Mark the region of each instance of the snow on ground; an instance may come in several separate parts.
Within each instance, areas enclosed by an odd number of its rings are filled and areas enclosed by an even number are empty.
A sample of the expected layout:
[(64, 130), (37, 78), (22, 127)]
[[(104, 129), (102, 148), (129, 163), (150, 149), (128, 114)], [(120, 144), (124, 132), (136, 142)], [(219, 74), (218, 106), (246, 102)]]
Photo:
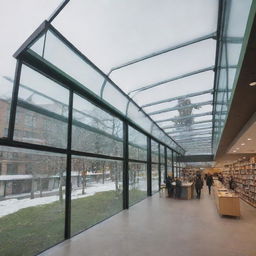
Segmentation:
[[(59, 200), (59, 195), (55, 195), (53, 196), (49, 196), (36, 198), (32, 199), (28, 198), (22, 199), (12, 199), (0, 201), (0, 217), (2, 217), (12, 213), (14, 213), (24, 208), (35, 206), (48, 204)], [(72, 199), (76, 199), (94, 195), (95, 193), (100, 192), (106, 191), (115, 190), (115, 183), (113, 182), (108, 182), (110, 183), (100, 184), (94, 184), (91, 186), (86, 187), (84, 196), (83, 194), (82, 196), (82, 189), (74, 190), (72, 192)]]

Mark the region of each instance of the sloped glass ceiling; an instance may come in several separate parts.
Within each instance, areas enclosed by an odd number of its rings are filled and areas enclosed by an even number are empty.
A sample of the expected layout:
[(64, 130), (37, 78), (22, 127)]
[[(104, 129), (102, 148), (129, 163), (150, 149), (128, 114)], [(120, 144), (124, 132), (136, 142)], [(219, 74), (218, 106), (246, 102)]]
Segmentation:
[[(186, 150), (186, 154), (192, 154), (211, 153), (213, 88), (216, 47), (216, 37), (218, 14), (218, 0), (192, 0), (188, 1), (170, 0), (160, 2), (151, 0), (135, 1), (108, 1), (102, 0), (96, 1), (72, 0), (53, 21), (53, 25), (82, 52), (101, 69), (126, 93), (168, 134), (173, 138)], [(133, 105), (131, 103), (127, 112), (132, 112)]]
[[(100, 76), (87, 75), (85, 71), (84, 62), (75, 57), (71, 58), (65, 48), (57, 47), (58, 40), (50, 32), (31, 49), (53, 63), (57, 63), (59, 67), (80, 82), (86, 84), (89, 89), (107, 101), (113, 101), (112, 105), (122, 112), (133, 118), (140, 126), (141, 123), (153, 132), (161, 132), (149, 122), (145, 123), (146, 117), (140, 108), (146, 113), (170, 136), (186, 150), (186, 154), (212, 154), (212, 141), (216, 145), (221, 133), (228, 108), (224, 99), (231, 97), (238, 62), (241, 50), (244, 33), (251, 3), (251, 0), (238, 1), (234, 0), (227, 1), (211, 0), (166, 0), (162, 1), (146, 0), (113, 1), (109, 0), (71, 0), (52, 22), (54, 27), (108, 76), (115, 83), (139, 105), (140, 109), (131, 102), (127, 102), (125, 95), (113, 89), (111, 81), (106, 81)], [(219, 47), (225, 47), (219, 62), (215, 62), (218, 55), (217, 34), (226, 37)], [(222, 1), (224, 5), (222, 24), (218, 27), (219, 11), (219, 5)], [(219, 27), (223, 28), (223, 34), (216, 32)], [(212, 140), (213, 131), (218, 135)], [(214, 105), (212, 96), (216, 96)], [(69, 62), (62, 62), (66, 57)], [(213, 88), (218, 89), (216, 95)], [(44, 52), (39, 52), (44, 46)], [(216, 73), (220, 74), (216, 80)]]

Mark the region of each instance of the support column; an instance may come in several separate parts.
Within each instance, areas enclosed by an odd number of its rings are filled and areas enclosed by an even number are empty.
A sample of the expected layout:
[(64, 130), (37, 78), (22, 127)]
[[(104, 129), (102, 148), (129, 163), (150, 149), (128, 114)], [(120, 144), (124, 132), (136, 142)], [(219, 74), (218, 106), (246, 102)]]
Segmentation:
[(152, 168), (151, 159), (152, 161), (151, 156), (151, 138), (147, 137), (147, 194), (148, 196), (152, 196)]

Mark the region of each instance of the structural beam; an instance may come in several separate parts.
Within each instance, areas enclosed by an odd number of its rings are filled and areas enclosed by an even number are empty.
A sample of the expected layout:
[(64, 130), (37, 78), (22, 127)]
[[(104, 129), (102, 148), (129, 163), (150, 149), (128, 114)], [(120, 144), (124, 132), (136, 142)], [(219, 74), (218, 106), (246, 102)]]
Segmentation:
[(204, 127), (196, 129), (186, 130), (180, 130), (179, 132), (179, 130), (168, 132), (165, 133), (169, 134), (174, 134), (178, 133), (180, 134), (189, 133), (193, 133), (194, 131), (198, 131), (212, 129), (212, 126), (208, 126), (210, 127)]
[(143, 91), (148, 90), (161, 85), (178, 80), (191, 76), (202, 73), (209, 71), (213, 71), (214, 70), (214, 66), (211, 66), (209, 67), (197, 70), (187, 73), (174, 77), (163, 80), (155, 83), (138, 88), (129, 92), (128, 95), (130, 95), (132, 93), (139, 93)]
[(174, 111), (181, 110), (189, 108), (194, 108), (203, 106), (208, 105), (212, 105), (213, 103), (213, 102), (211, 99), (210, 101), (206, 101), (198, 103), (190, 104), (183, 106), (177, 106), (170, 108), (166, 108), (161, 110), (148, 113), (148, 115), (155, 115), (163, 113), (168, 112)]
[(179, 156), (179, 161), (184, 162), (209, 162), (214, 160), (214, 156), (212, 155), (186, 155), (182, 156)]
[(156, 123), (159, 123), (169, 121), (175, 121), (187, 119), (192, 118), (199, 117), (203, 116), (212, 115), (212, 112), (205, 112), (203, 113), (197, 114), (185, 116), (181, 116), (167, 119), (157, 120), (156, 119)]
[(63, 0), (57, 8), (48, 19), (48, 22), (51, 23), (54, 19), (62, 10), (67, 4), (70, 0)]
[(202, 137), (195, 137), (198, 136), (212, 135), (211, 131), (210, 133), (208, 132), (204, 132), (206, 133), (196, 133), (191, 135), (187, 134), (183, 135), (173, 136), (178, 142), (180, 138), (181, 139), (190, 139), (199, 138), (199, 139)]
[(209, 90), (207, 90), (199, 92), (188, 94), (183, 95), (179, 96), (166, 99), (159, 101), (154, 102), (146, 104), (141, 106), (142, 108), (149, 107), (160, 104), (168, 102), (170, 102), (181, 99), (188, 98), (189, 98), (202, 95), (206, 94), (210, 94), (211, 92), (211, 95), (214, 91), (211, 89)]
[(211, 39), (215, 39), (216, 35), (216, 33), (212, 33), (207, 35), (188, 41), (174, 46), (168, 47), (168, 48), (157, 51), (154, 52), (144, 56), (127, 62), (121, 65), (115, 67), (111, 69), (112, 70), (108, 73), (112, 73), (112, 72), (123, 68), (129, 66), (146, 60), (152, 58), (178, 49), (184, 47), (206, 40)]
[[(181, 126), (177, 125), (175, 126), (163, 126), (162, 129), (166, 129), (177, 128), (188, 127), (185, 125), (179, 125)], [(212, 119), (208, 119), (210, 120), (207, 120), (195, 122), (191, 125), (194, 125), (206, 123), (212, 123)]]

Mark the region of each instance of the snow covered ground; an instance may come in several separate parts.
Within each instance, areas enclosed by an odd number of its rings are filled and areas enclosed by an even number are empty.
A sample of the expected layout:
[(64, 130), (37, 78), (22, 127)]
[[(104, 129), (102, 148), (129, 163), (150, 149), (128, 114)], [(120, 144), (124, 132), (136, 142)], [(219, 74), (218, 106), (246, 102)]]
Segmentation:
[[(21, 209), (33, 206), (43, 205), (51, 203), (59, 200), (59, 195), (52, 195), (54, 196), (49, 196), (36, 198), (32, 199), (28, 198), (22, 199), (12, 199), (0, 201), (0, 217), (6, 216), (6, 215), (17, 212)], [(94, 195), (95, 193), (100, 192), (106, 191), (115, 190), (115, 183), (113, 182), (108, 182), (110, 183), (100, 184), (94, 184), (90, 186), (89, 186), (85, 189), (85, 193), (86, 194), (82, 195), (82, 189), (74, 190), (72, 192), (72, 199), (76, 199)]]
[[(21, 209), (36, 206), (48, 204), (59, 200), (58, 190), (56, 195), (46, 196), (36, 198), (32, 199), (28, 198), (18, 199), (16, 198), (0, 201), (0, 218), (9, 214), (14, 213), (20, 210)], [(104, 184), (100, 183), (94, 183), (87, 186), (85, 190), (85, 194), (83, 196), (82, 193), (82, 189), (77, 189), (72, 191), (72, 200), (75, 199), (91, 196), (98, 192), (108, 191), (115, 190), (115, 183), (110, 181)], [(146, 181), (143, 180), (136, 184), (135, 187), (143, 191), (146, 191)]]

